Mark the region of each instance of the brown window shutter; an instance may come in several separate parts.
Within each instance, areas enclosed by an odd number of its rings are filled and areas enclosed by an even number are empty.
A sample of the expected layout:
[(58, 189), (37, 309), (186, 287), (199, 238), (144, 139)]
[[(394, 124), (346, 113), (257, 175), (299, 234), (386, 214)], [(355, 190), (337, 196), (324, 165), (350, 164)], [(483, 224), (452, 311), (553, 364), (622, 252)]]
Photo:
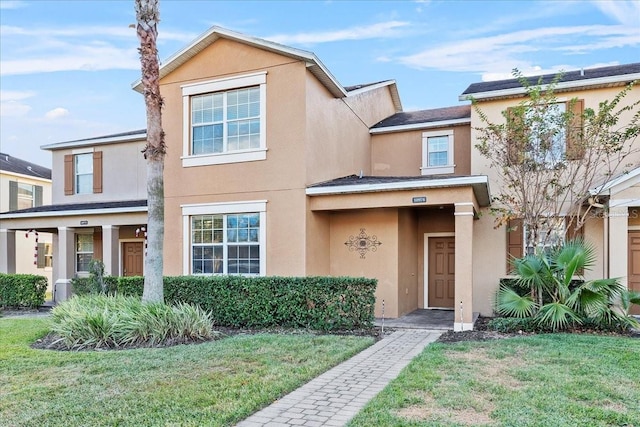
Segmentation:
[(507, 238), (507, 273), (512, 273), (513, 268), (510, 261), (515, 258), (521, 258), (523, 255), (523, 221), (520, 219), (514, 219), (509, 221), (508, 221), (506, 234)]
[(584, 237), (584, 225), (578, 229), (575, 228), (576, 220), (574, 220), (569, 226), (570, 219), (566, 217), (565, 222), (569, 228), (567, 229), (566, 236), (566, 240), (570, 240), (583, 239)]
[(103, 170), (102, 167), (102, 151), (97, 151), (93, 153), (93, 193), (102, 193)]
[(102, 234), (101, 230), (99, 231), (95, 231), (93, 235), (93, 254), (92, 259), (97, 260), (102, 260), (103, 258), (102, 238)]
[(18, 182), (16, 181), (9, 181), (9, 211), (12, 211), (17, 210), (18, 202)]
[(43, 204), (43, 187), (38, 185), (34, 185), (34, 207), (42, 206)]
[(571, 109), (571, 122), (568, 124), (567, 137), (566, 156), (568, 160), (578, 160), (584, 157), (583, 134), (583, 122), (584, 100), (580, 99), (567, 103), (567, 109)]
[(43, 243), (38, 243), (37, 246), (37, 268), (44, 268), (45, 266), (45, 244)]
[(523, 113), (515, 108), (511, 107), (507, 109), (506, 116), (507, 122), (506, 137), (508, 161), (510, 165), (516, 165), (522, 163), (522, 143), (521, 139), (524, 135), (524, 130)]
[(64, 195), (74, 195), (74, 155), (64, 155)]

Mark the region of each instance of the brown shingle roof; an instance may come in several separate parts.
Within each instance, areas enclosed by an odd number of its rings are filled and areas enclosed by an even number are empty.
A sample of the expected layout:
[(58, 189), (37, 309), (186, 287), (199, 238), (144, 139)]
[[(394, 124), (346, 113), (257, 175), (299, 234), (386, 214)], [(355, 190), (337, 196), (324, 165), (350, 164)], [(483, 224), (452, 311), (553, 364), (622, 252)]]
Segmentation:
[(460, 119), (470, 119), (471, 109), (471, 105), (465, 105), (461, 106), (445, 107), (441, 108), (397, 113), (375, 124), (372, 128), (379, 128), (417, 124)]

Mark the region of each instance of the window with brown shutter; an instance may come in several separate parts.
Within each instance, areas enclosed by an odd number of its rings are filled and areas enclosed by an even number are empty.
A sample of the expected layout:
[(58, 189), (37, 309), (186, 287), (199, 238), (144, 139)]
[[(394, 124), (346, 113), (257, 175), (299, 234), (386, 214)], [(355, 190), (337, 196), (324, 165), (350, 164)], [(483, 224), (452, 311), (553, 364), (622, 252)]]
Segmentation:
[(522, 219), (514, 219), (509, 221), (508, 221), (506, 233), (507, 243), (507, 273), (513, 273), (513, 268), (511, 261), (515, 258), (521, 258), (523, 255), (523, 223)]
[(523, 159), (522, 146), (523, 146), (522, 139), (524, 136), (524, 117), (523, 112), (513, 107), (508, 108), (506, 113), (507, 125), (506, 131), (507, 147), (507, 155), (509, 164), (514, 165), (521, 164)]

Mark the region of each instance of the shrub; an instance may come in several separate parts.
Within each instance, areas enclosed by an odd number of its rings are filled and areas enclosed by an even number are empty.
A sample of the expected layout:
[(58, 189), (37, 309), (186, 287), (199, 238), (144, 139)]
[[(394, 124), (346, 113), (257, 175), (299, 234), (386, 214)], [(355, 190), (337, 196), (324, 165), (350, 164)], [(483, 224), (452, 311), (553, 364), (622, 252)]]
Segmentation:
[[(228, 276), (164, 276), (164, 288), (165, 302), (171, 304), (186, 303), (196, 305), (212, 313), (214, 324), (222, 326), (257, 328), (279, 327), (306, 328), (317, 330), (334, 330), (368, 328), (373, 325), (376, 279), (338, 277), (280, 277), (276, 276), (258, 277)], [(144, 285), (144, 277), (114, 277), (106, 276), (105, 280), (108, 290), (122, 296), (142, 296)], [(85, 279), (73, 279), (75, 294), (100, 293), (94, 286), (92, 292), (76, 292), (76, 288), (83, 289), (79, 285), (90, 287)]]
[(498, 317), (500, 318), (495, 318), (489, 321), (487, 325), (488, 329), (495, 331), (504, 333), (531, 332), (538, 332), (540, 329), (534, 320), (529, 317), (525, 318), (507, 317)]
[(31, 308), (36, 308), (40, 306), (44, 303), (48, 282), (46, 277), (42, 276), (26, 274), (6, 274), (0, 273), (0, 307)]
[[(499, 314), (512, 317), (532, 318), (541, 329), (561, 330), (584, 324), (595, 325), (600, 328), (625, 330), (631, 327), (639, 327), (638, 322), (628, 314), (630, 304), (640, 303), (640, 294), (628, 291), (617, 279), (582, 280), (583, 272), (593, 266), (595, 259), (594, 247), (581, 240), (575, 240), (549, 252), (543, 251), (513, 261), (518, 277), (512, 287), (503, 282), (499, 288), (496, 300), (496, 310)], [(579, 281), (572, 280), (575, 275), (581, 277)]]
[(103, 348), (113, 348), (135, 346), (159, 346), (178, 343), (209, 340), (216, 335), (212, 329), (212, 320), (210, 314), (196, 307), (185, 304), (180, 304), (173, 307), (162, 303), (142, 303), (140, 299), (135, 297), (95, 295), (75, 296), (55, 307), (52, 312), (52, 331), (60, 336), (63, 344), (70, 349)]

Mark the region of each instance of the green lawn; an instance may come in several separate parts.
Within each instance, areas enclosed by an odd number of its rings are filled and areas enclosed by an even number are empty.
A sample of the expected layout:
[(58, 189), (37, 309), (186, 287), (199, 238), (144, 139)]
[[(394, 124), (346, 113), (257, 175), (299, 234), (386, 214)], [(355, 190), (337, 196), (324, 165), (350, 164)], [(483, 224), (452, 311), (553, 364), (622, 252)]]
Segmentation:
[(571, 427), (580, 426), (640, 426), (640, 339), (582, 335), (550, 334), (485, 342), (461, 343), (452, 345), (432, 344), (416, 359), (350, 423), (348, 427), (365, 426), (533, 426)]
[(47, 319), (0, 319), (0, 426), (160, 426), (170, 425), (215, 426), (232, 425), (326, 370), (372, 344), (372, 338), (347, 336), (281, 335), (272, 334), (237, 336), (203, 344), (157, 349), (146, 349), (100, 352), (62, 352), (30, 349), (29, 344), (47, 332)]

